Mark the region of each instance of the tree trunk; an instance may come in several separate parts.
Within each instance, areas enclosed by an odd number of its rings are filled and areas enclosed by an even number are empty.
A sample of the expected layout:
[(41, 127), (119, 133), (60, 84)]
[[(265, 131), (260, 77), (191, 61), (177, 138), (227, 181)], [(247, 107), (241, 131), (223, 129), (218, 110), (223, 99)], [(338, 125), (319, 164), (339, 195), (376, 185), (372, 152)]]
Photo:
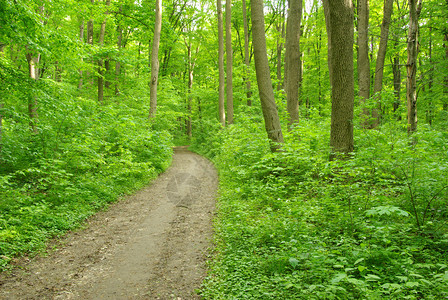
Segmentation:
[(218, 42), (219, 46), (218, 53), (219, 77), (219, 88), (218, 86), (219, 94), (219, 119), (223, 127), (225, 126), (225, 84), (224, 61), (224, 42), (223, 25), (223, 21), (222, 4), (221, 0), (217, 0), (217, 4), (218, 26)]
[(283, 39), (284, 41), (285, 35), (285, 25), (284, 18), (285, 0), (283, 0), (279, 2), (279, 21), (276, 25), (276, 29), (278, 33), (277, 38), (277, 48), (276, 46), (277, 54), (277, 91), (283, 90), (284, 86), (282, 79), (282, 54), (284, 46)]
[[(94, 32), (93, 19), (90, 19), (87, 24), (87, 43), (91, 45), (93, 45), (93, 38)], [(86, 78), (87, 76), (90, 85), (93, 86), (93, 77), (90, 76), (90, 72), (88, 70), (86, 73)], [(91, 3), (94, 4), (94, 0), (91, 0)]]
[(299, 104), (298, 100), (300, 69), (300, 26), (302, 14), (302, 0), (289, 0), (288, 3), (289, 6), (286, 33), (285, 73), (286, 83), (287, 109), (289, 116), (289, 126), (299, 122)]
[(107, 58), (104, 62), (104, 67), (105, 71), (104, 78), (104, 85), (106, 89), (109, 89), (110, 87), (110, 81), (109, 77), (110, 69), (110, 60)]
[(411, 134), (417, 130), (417, 106), (416, 83), (417, 62), (418, 52), (418, 21), (422, 6), (422, 0), (409, 0), (409, 27), (407, 41), (407, 63), (406, 67), (407, 71), (407, 84), (406, 88), (407, 92), (407, 112), (408, 130), (408, 134)]
[[(79, 33), (80, 42), (83, 43), (84, 41), (84, 26), (85, 28), (84, 24), (84, 20), (81, 20), (80, 27), (80, 35)], [(83, 71), (81, 68), (79, 71), (79, 76), (80, 76), (78, 84), (78, 89), (81, 89), (83, 85)], [(81, 56), (81, 61), (82, 63), (83, 59)]]
[[(121, 66), (120, 61), (117, 60), (115, 64), (115, 95), (119, 96), (118, 95), (120, 94), (119, 87), (119, 81), (121, 70)], [(119, 54), (121, 51), (122, 43), (123, 31), (119, 24), (117, 27), (117, 47)], [(122, 12), (122, 5), (120, 5), (119, 12)]]
[(330, 145), (332, 149), (332, 153), (331, 158), (335, 158), (338, 153), (345, 154), (352, 152), (354, 148), (353, 133), (354, 86), (353, 69), (353, 41), (354, 43), (353, 6), (351, 0), (324, 0), (325, 5), (328, 9), (326, 14), (327, 28), (330, 30), (329, 35), (329, 45), (331, 61), (330, 72), (331, 72), (332, 96), (331, 130), (330, 135)]
[[(394, 97), (393, 110), (395, 113), (398, 109), (400, 105), (401, 99), (400, 95), (401, 89), (401, 79), (400, 60), (400, 56), (398, 48), (398, 41), (394, 42), (395, 55), (393, 58), (392, 69), (393, 67), (393, 75), (394, 93)], [(398, 119), (401, 120), (401, 117)]]
[[(98, 86), (98, 100), (102, 105), (104, 101), (104, 78), (105, 74), (103, 71), (103, 59), (100, 58), (98, 61), (98, 80), (97, 78)], [(103, 48), (106, 26), (106, 18), (101, 25), (99, 39), (99, 46)], [(106, 0), (106, 6), (110, 6), (110, 0)]]
[(370, 96), (370, 67), (368, 39), (369, 17), (369, 0), (358, 0), (358, 57), (357, 61), (358, 73), (358, 77), (359, 95), (362, 106), (364, 106), (362, 118), (361, 122), (364, 128), (369, 127), (370, 111), (365, 107), (366, 101)]
[(162, 0), (156, 0), (156, 13), (155, 18), (154, 33), (152, 49), (151, 54), (151, 70), (150, 93), (150, 104), (149, 119), (155, 117), (157, 108), (157, 87), (158, 81), (159, 63), (158, 56), (160, 40), (161, 29), (162, 17)]
[[(35, 95), (29, 95), (28, 100), (28, 113), (30, 121), (30, 127), (32, 132), (36, 134), (38, 133), (37, 126), (38, 119), (37, 108), (37, 99)], [(40, 53), (34, 53), (28, 52), (26, 56), (28, 64), (30, 78), (36, 81), (39, 79), (39, 71), (38, 67), (40, 60)]]
[(188, 137), (191, 138), (192, 136), (192, 115), (191, 117), (192, 109), (192, 98), (191, 93), (193, 85), (193, 80), (194, 62), (193, 64), (192, 59), (191, 46), (192, 48), (191, 42), (185, 42), (187, 49), (187, 53), (188, 75), (188, 80), (187, 101), (187, 109), (188, 115), (186, 125), (186, 132)]
[(54, 65), (55, 71), (54, 76), (54, 80), (57, 82), (61, 82), (62, 80), (62, 71), (60, 67), (59, 66), (59, 61), (55, 61)]
[[(443, 94), (444, 94), (443, 109), (444, 111), (448, 111), (448, 75), (446, 75), (444, 79), (444, 83)], [(444, 35), (444, 40), (445, 54), (445, 58), (448, 62), (448, 30)], [(446, 9), (448, 9), (448, 0), (446, 2)]]
[(233, 54), (231, 32), (231, 0), (226, 0), (226, 60), (226, 90), (227, 112), (227, 124), (233, 124), (233, 116), (234, 112), (233, 105), (233, 69), (232, 71), (233, 63)]
[(279, 118), (274, 96), (270, 75), (269, 64), (267, 56), (265, 32), (263, 8), (263, 0), (251, 0), (251, 14), (253, 35), (253, 42), (255, 65), (258, 89), (265, 123), (265, 127), (268, 137), (271, 142), (271, 151), (274, 152), (279, 150), (284, 142)]
[[(39, 65), (41, 57), (41, 54), (35, 51), (31, 50), (26, 53), (26, 58), (28, 63), (29, 75), (32, 80), (37, 81), (39, 78)], [(30, 128), (33, 133), (36, 134), (38, 133), (37, 126), (38, 119), (37, 106), (37, 95), (29, 95), (28, 100), (28, 113), (30, 121)], [(44, 13), (44, 7), (39, 5), (38, 12), (42, 17)]]
[(250, 106), (252, 105), (251, 101), (252, 95), (251, 87), (250, 72), (250, 66), (249, 45), (249, 37), (248, 24), (247, 17), (246, 0), (241, 0), (244, 2), (242, 3), (243, 9), (243, 14), (244, 32), (245, 44), (244, 49), (245, 47), (245, 56), (244, 54), (246, 69), (246, 75), (245, 73), (246, 78), (244, 79), (246, 83), (246, 87), (247, 105)]
[(389, 27), (391, 19), (393, 8), (393, 0), (385, 0), (384, 5), (384, 10), (383, 19), (381, 27), (381, 34), (379, 47), (377, 57), (375, 70), (374, 87), (374, 94), (377, 101), (377, 107), (373, 110), (372, 115), (374, 120), (373, 127), (378, 127), (380, 117), (379, 112), (381, 109), (381, 97), (379, 94), (382, 90), (382, 85), (384, 69), (384, 64), (386, 55), (388, 38), (389, 34)]
[[(429, 72), (428, 90), (429, 98), (428, 104), (426, 112), (426, 120), (428, 124), (432, 125), (433, 115), (433, 103), (432, 99), (433, 95), (432, 91), (434, 76), (434, 67), (432, 53), (433, 46), (432, 35), (432, 31), (433, 27), (430, 25), (429, 30), (429, 44), (428, 55), (430, 67)], [(429, 19), (429, 24), (431, 24), (432, 24), (432, 15), (430, 12)]]

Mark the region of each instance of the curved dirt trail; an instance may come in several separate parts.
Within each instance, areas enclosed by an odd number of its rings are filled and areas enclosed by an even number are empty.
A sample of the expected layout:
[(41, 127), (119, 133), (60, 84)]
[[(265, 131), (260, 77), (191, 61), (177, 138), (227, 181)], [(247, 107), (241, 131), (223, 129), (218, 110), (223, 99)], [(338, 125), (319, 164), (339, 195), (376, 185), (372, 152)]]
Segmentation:
[(51, 250), (46, 257), (37, 257), (26, 263), (23, 269), (17, 269), (11, 274), (0, 274), (0, 299), (192, 299), (200, 299), (194, 292), (199, 287), (205, 274), (205, 261), (208, 248), (211, 244), (212, 231), (211, 220), (213, 215), (217, 185), (217, 174), (212, 164), (200, 156), (180, 147), (175, 150), (172, 166), (149, 186), (113, 205), (106, 211), (99, 213), (92, 218), (84, 230), (71, 233), (55, 244), (56, 250)]

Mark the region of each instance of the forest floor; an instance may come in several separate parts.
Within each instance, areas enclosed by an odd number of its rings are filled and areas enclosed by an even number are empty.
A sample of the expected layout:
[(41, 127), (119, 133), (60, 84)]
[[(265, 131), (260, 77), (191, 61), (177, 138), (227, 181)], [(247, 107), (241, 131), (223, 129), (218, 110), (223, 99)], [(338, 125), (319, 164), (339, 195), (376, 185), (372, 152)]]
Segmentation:
[(0, 299), (183, 299), (199, 299), (195, 291), (199, 287), (206, 273), (205, 263), (212, 240), (212, 223), (218, 179), (216, 171), (212, 163), (200, 156), (189, 151), (184, 147), (176, 147), (171, 167), (148, 186), (135, 194), (124, 198), (90, 219), (84, 227), (52, 242), (44, 254), (30, 259), (22, 258), (11, 272), (0, 273)]

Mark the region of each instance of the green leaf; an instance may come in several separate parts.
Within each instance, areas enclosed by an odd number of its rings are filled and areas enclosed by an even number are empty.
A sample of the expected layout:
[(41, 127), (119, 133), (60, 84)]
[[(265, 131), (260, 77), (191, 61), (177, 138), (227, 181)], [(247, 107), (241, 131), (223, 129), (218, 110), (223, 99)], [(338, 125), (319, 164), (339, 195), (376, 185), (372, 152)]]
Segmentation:
[(295, 258), (289, 258), (289, 262), (292, 267), (295, 268), (299, 265), (299, 260), (298, 260)]
[(359, 273), (360, 272), (362, 272), (367, 269), (365, 266), (358, 266)]
[(420, 285), (419, 282), (406, 282), (405, 285), (407, 287), (412, 287), (410, 288), (415, 287), (416, 287)]
[(365, 277), (367, 281), (379, 281), (381, 278), (379, 276), (372, 274), (367, 274), (367, 275), (363, 277)]
[(331, 284), (332, 283), (334, 284), (339, 282), (347, 277), (347, 274), (345, 273), (339, 273), (331, 280)]

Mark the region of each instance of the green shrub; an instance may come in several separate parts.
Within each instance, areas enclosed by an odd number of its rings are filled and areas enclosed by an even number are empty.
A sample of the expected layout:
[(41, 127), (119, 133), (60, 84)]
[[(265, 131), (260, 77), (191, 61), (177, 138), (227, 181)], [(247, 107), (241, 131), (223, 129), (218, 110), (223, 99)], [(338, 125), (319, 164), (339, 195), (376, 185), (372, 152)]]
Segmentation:
[(238, 123), (221, 130), (214, 129), (197, 139), (194, 147), (212, 158), (220, 171), (220, 188), (219, 209), (215, 224), (216, 233), (213, 259), (209, 266), (210, 271), (201, 291), (204, 299), (404, 299), (440, 299), (448, 296), (447, 244), (448, 238), (446, 207), (448, 201), (446, 167), (448, 159), (445, 147), (448, 139), (447, 134), (432, 129), (422, 130), (416, 135), (417, 143), (411, 143), (404, 130), (399, 130), (392, 124), (385, 124), (377, 131), (357, 130), (357, 149), (351, 159), (343, 161), (328, 161), (328, 145), (321, 140), (328, 136), (328, 124), (308, 120), (285, 135), (287, 141), (281, 153), (271, 154), (263, 129), (247, 119), (239, 118)]

